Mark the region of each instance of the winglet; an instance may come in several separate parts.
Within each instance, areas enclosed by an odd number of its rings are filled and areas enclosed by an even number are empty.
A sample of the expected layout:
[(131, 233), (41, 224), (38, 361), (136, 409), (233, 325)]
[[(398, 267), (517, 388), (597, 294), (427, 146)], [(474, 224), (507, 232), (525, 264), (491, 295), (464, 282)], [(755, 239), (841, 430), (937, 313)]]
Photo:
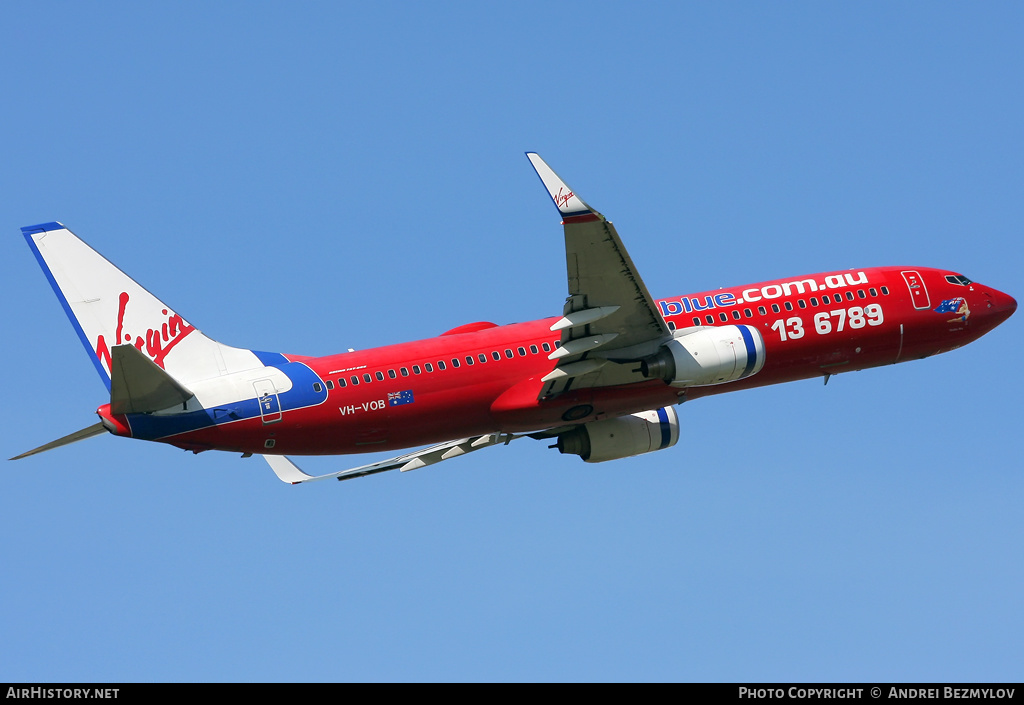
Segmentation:
[(590, 207), (573, 191), (564, 182), (547, 164), (539, 155), (533, 152), (526, 152), (527, 156), (563, 218), (563, 224), (592, 221), (601, 219), (601, 215)]
[(284, 482), (290, 484), (298, 484), (313, 479), (318, 479), (305, 473), (301, 470), (294, 463), (284, 456), (268, 455), (263, 455), (264, 458), (278, 477)]

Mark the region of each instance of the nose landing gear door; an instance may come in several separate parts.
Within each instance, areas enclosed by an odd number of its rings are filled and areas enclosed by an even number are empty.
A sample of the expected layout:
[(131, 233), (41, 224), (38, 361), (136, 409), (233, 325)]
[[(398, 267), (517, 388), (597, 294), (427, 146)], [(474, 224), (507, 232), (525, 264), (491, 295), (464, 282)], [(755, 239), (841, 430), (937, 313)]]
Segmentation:
[(902, 271), (901, 273), (908, 287), (914, 307), (918, 310), (930, 309), (930, 299), (922, 277), (921, 277), (917, 271)]
[(260, 408), (260, 412), (262, 419), (264, 425), (276, 422), (281, 420), (282, 416), (278, 394), (275, 386), (272, 381), (268, 379), (254, 381), (253, 385), (255, 389), (257, 402)]

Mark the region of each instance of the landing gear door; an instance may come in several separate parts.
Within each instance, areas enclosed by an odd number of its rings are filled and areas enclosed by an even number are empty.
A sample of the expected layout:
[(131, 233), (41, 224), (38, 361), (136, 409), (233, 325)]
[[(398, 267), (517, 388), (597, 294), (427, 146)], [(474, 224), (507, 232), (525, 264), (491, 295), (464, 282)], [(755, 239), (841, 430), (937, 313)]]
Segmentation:
[(258, 380), (253, 383), (256, 393), (256, 399), (259, 406), (263, 424), (270, 424), (281, 420), (282, 416), (279, 399), (276, 387), (272, 381), (268, 379)]
[(930, 309), (930, 299), (922, 277), (921, 277), (917, 271), (903, 271), (901, 273), (909, 289), (914, 307), (918, 310)]

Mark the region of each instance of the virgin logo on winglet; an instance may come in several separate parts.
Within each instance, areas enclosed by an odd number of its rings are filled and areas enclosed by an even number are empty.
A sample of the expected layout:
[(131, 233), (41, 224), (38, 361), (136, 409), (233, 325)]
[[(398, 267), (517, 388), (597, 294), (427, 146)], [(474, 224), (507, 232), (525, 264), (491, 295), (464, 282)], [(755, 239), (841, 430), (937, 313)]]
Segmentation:
[(574, 193), (570, 191), (565, 191), (564, 195), (563, 193), (564, 188), (560, 187), (558, 193), (553, 197), (557, 207), (560, 209), (567, 206), (569, 200), (574, 197)]
[(184, 321), (180, 315), (171, 312), (165, 308), (160, 311), (166, 318), (158, 329), (148, 328), (143, 336), (136, 336), (133, 343), (131, 333), (123, 331), (125, 312), (130, 298), (127, 292), (122, 292), (119, 296), (119, 303), (115, 336), (110, 346), (102, 334), (98, 338), (95, 348), (97, 356), (106, 366), (109, 374), (111, 367), (111, 358), (110, 347), (122, 344), (132, 344), (139, 350), (143, 352), (157, 365), (163, 370), (166, 354), (196, 329)]

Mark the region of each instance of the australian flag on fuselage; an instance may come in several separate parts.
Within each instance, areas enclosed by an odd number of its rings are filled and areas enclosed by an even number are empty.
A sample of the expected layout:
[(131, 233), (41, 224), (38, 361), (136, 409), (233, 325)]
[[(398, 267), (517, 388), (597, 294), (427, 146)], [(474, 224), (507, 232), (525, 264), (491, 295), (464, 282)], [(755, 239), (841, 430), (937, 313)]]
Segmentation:
[(414, 401), (413, 390), (403, 390), (405, 391), (393, 392), (388, 392), (388, 403), (390, 407), (413, 403)]
[(940, 313), (956, 313), (959, 309), (964, 300), (962, 296), (956, 298), (942, 301), (941, 304), (933, 311)]

